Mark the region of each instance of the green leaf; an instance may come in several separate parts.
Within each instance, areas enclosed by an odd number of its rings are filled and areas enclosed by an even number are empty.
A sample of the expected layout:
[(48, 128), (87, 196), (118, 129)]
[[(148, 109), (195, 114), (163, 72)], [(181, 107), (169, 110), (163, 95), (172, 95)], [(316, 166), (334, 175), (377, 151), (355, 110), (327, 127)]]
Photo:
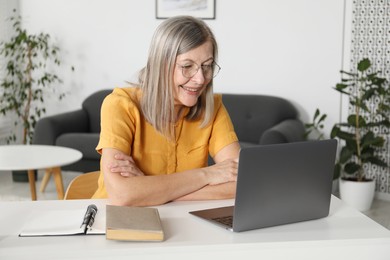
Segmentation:
[(362, 148), (368, 147), (372, 145), (372, 146), (381, 147), (382, 147), (385, 141), (384, 138), (375, 136), (373, 132), (371, 131), (370, 131), (364, 135), (361, 140), (361, 144)]
[(339, 178), (341, 174), (341, 167), (340, 163), (336, 163), (334, 168), (334, 172), (333, 177), (334, 180)]
[(376, 89), (372, 88), (370, 88), (366, 91), (365, 91), (362, 97), (362, 100), (368, 100), (373, 97), (376, 93)]
[(350, 94), (348, 91), (344, 90), (347, 89), (350, 85), (345, 84), (341, 83), (338, 83), (334, 89), (339, 92), (347, 95), (351, 95)]
[(354, 155), (357, 155), (357, 151), (358, 149), (355, 137), (354, 135), (353, 138), (344, 140), (346, 141), (346, 145), (350, 151), (352, 151)]
[(327, 114), (323, 114), (318, 121), (318, 123), (319, 123), (325, 120), (327, 116)]
[(366, 122), (364, 118), (361, 116), (357, 117), (357, 115), (356, 114), (352, 114), (348, 116), (347, 120), (348, 124), (350, 124), (352, 126), (356, 127), (356, 123), (357, 124), (361, 127), (362, 127), (366, 126)]
[(357, 77), (358, 75), (358, 74), (351, 72), (349, 72), (342, 70), (341, 69), (340, 73), (343, 74), (353, 77)]
[(339, 157), (340, 163), (344, 164), (345, 163), (349, 160), (350, 160), (353, 155), (353, 151), (352, 151), (346, 146), (345, 146), (341, 149), (340, 154), (340, 159)]
[(348, 141), (351, 140), (349, 141), (354, 141), (355, 139), (355, 135), (348, 132), (343, 131), (339, 130), (341, 131), (337, 131), (336, 135), (333, 137), (331, 138), (337, 137), (344, 140)]
[(367, 162), (370, 162), (372, 164), (377, 165), (381, 167), (388, 167), (387, 163), (379, 158), (377, 157), (373, 156), (368, 158), (367, 157)]
[(318, 108), (317, 108), (314, 115), (313, 120), (314, 122), (318, 116), (319, 116), (320, 112)]
[(371, 67), (371, 63), (369, 59), (368, 58), (364, 58), (366, 59), (362, 59), (358, 64), (357, 67), (358, 71), (363, 72), (370, 68)]
[(341, 131), (339, 127), (336, 125), (332, 128), (330, 136), (333, 140), (335, 137), (337, 137), (338, 132)]
[(344, 169), (345, 173), (350, 174), (354, 174), (354, 173), (358, 172), (361, 167), (359, 165), (354, 162), (349, 162), (351, 163), (347, 163), (344, 167)]

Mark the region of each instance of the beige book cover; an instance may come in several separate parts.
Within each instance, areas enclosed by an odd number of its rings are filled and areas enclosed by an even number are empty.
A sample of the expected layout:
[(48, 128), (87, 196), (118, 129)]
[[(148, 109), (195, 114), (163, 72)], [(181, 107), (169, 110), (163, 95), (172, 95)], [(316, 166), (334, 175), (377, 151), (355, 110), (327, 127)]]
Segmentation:
[(164, 234), (161, 221), (157, 208), (135, 207), (120, 206), (106, 205), (106, 238), (112, 240), (139, 241), (164, 241)]

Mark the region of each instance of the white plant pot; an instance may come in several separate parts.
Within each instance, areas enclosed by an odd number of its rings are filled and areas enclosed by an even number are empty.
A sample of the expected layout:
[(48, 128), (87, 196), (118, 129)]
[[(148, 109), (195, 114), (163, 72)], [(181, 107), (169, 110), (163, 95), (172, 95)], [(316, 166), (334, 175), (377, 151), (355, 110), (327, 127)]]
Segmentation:
[(359, 182), (341, 179), (340, 177), (339, 182), (340, 196), (342, 200), (351, 206), (361, 211), (366, 211), (371, 208), (371, 205), (373, 201), (375, 193), (375, 181), (373, 180), (371, 181)]

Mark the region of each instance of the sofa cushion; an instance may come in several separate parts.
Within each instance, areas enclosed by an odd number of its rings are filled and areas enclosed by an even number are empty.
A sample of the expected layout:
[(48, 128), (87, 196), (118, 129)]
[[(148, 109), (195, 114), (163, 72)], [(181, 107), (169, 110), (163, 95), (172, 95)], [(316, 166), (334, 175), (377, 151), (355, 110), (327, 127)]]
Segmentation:
[(266, 130), (286, 119), (296, 118), (298, 114), (294, 106), (288, 101), (282, 98), (278, 97), (262, 95), (249, 95), (227, 94), (222, 94), (223, 102), (230, 116), (239, 140), (242, 142), (255, 143), (259, 143), (260, 138)]
[(102, 103), (105, 97), (112, 92), (112, 89), (109, 89), (105, 90), (101, 90), (97, 92), (93, 93), (93, 94), (86, 98), (82, 104), (82, 108), (87, 112), (89, 119), (89, 132), (94, 133), (100, 133), (100, 111)]
[(61, 135), (57, 138), (56, 143), (57, 146), (62, 146), (72, 148), (82, 152), (83, 156), (83, 159), (91, 159), (100, 160), (100, 154), (96, 152), (95, 147), (97, 146), (99, 139), (99, 134), (97, 133), (69, 133)]
[(245, 142), (239, 141), (239, 142), (241, 148), (245, 148), (252, 147), (260, 145), (258, 144), (249, 142)]
[(284, 121), (266, 130), (261, 137), (259, 143), (264, 145), (265, 144), (269, 144), (286, 143), (293, 142), (304, 141), (304, 131), (305, 131), (303, 123), (299, 120), (293, 119), (284, 120)]

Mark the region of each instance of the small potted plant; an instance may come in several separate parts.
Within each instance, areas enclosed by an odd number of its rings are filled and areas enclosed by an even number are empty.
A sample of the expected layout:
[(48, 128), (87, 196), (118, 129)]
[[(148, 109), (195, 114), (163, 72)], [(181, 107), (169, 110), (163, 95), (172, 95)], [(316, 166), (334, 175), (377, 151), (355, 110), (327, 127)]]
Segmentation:
[(322, 140), (324, 139), (324, 135), (323, 131), (324, 127), (324, 122), (327, 116), (327, 114), (321, 114), (320, 110), (317, 108), (313, 116), (312, 121), (312, 122), (304, 124), (305, 128), (304, 139), (307, 140)]
[[(46, 112), (45, 105), (45, 97), (50, 91), (54, 92), (61, 81), (59, 77), (52, 71), (53, 67), (60, 66), (59, 52), (59, 48), (51, 43), (50, 35), (42, 33), (36, 34), (32, 34), (26, 31), (22, 26), (22, 21), (20, 16), (16, 14), (16, 10), (14, 10), (14, 15), (8, 18), (12, 25), (14, 35), (7, 41), (0, 43), (0, 55), (5, 64), (4, 75), (0, 80), (0, 116), (16, 115), (15, 125), (22, 125), (23, 129), (22, 140), (22, 144), (30, 144), (32, 140), (35, 125), (38, 119)], [(14, 129), (6, 139), (7, 143), (15, 142), (17, 137)], [(13, 176), (15, 181), (27, 181), (26, 175), (14, 174)], [(63, 99), (64, 93), (58, 93), (59, 99)]]
[[(336, 84), (335, 90), (348, 97), (351, 111), (345, 122), (335, 124), (331, 132), (331, 138), (338, 138), (343, 141), (335, 167), (335, 175), (340, 177), (340, 183), (339, 183), (341, 199), (360, 210), (364, 211), (370, 208), (375, 192), (375, 180), (367, 175), (367, 171), (370, 165), (375, 165), (379, 167), (388, 167), (388, 165), (378, 152), (385, 146), (384, 130), (389, 129), (390, 125), (389, 115), (390, 113), (390, 91), (388, 82), (386, 79), (379, 76), (380, 71), (370, 71), (371, 63), (369, 59), (365, 58), (358, 62), (356, 72), (351, 72), (341, 71), (342, 77), (341, 83)], [(378, 130), (373, 131), (374, 127)]]

